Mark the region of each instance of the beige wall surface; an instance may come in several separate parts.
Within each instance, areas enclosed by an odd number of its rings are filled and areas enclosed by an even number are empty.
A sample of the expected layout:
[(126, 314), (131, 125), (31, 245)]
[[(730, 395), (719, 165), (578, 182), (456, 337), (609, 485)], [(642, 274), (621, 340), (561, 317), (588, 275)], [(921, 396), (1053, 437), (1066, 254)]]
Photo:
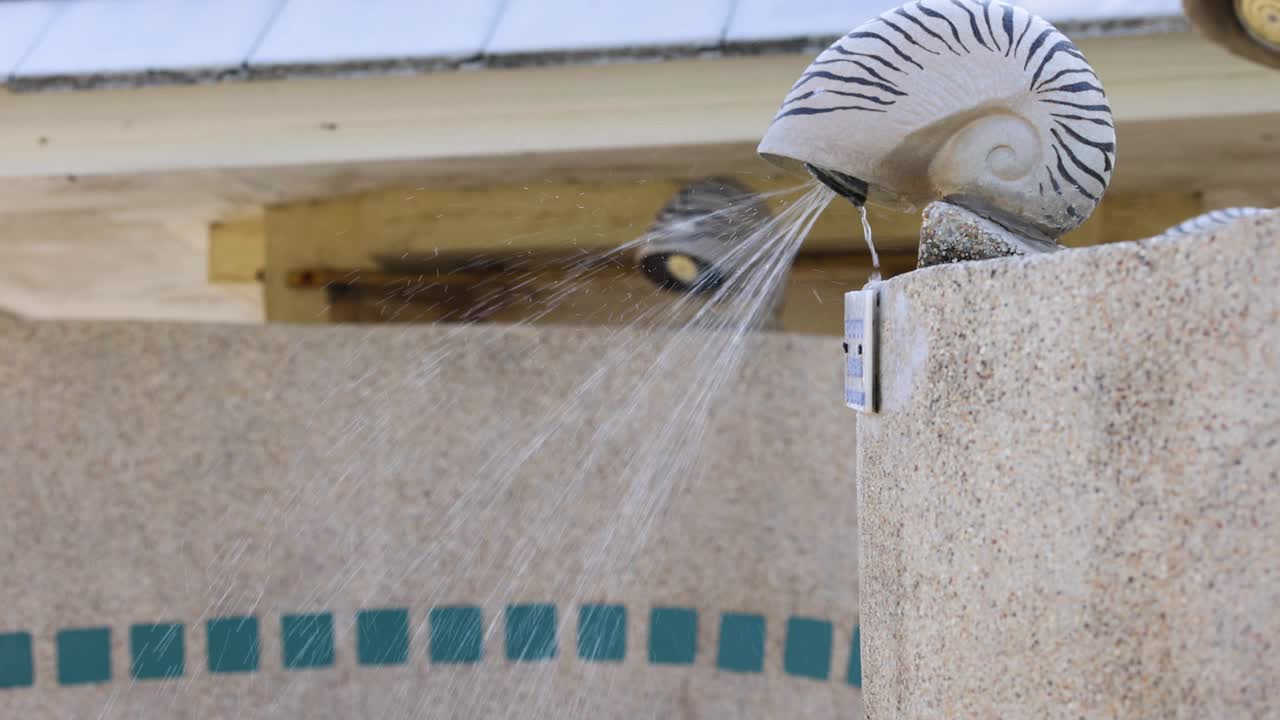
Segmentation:
[[(206, 718), (613, 717), (617, 718), (858, 717), (860, 668), (850, 661), (859, 612), (851, 418), (839, 404), (841, 349), (833, 340), (775, 335), (740, 341), (727, 334), (662, 334), (517, 328), (208, 326), (135, 323), (28, 323), (0, 317), (0, 459), (0, 568), (0, 718)], [(455, 664), (430, 655), (463, 649), (471, 635), (429, 613), (458, 606), (479, 608), (484, 637), (479, 662)], [(744, 371), (707, 396), (716, 375), (702, 359), (724, 353), (745, 355)], [(63, 631), (109, 627), (109, 679), (102, 679), (92, 635)], [(332, 616), (332, 664), (322, 621), (285, 625), (284, 616), (302, 613)], [(552, 616), (511, 614), (508, 605), (550, 604)], [(693, 610), (697, 628), (681, 626), (689, 613), (651, 617), (663, 607)], [(247, 623), (209, 624), (210, 620), (255, 617), (257, 644)], [(362, 626), (358, 611), (404, 608), (408, 615), (367, 615)], [(555, 657), (534, 661), (517, 659), (551, 648)], [(691, 665), (656, 662), (675, 659), (691, 647)], [(587, 604), (618, 606), (592, 615)]]
[(1280, 442), (1280, 212), (1247, 219), (1212, 234), (932, 268), (890, 280), (881, 289), (881, 414), (858, 418), (858, 489), (867, 717), (875, 718), (1280, 718), (1280, 655), (1275, 650), (1280, 631)]

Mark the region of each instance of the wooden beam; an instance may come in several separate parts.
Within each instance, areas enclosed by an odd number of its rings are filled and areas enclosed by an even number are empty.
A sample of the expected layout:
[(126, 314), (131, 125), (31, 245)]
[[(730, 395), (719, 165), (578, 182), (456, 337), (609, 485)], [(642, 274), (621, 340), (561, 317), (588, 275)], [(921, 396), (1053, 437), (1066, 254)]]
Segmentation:
[(357, 223), (356, 210), (350, 201), (316, 202), (266, 209), (264, 221), (266, 236), (267, 261), (263, 272), (264, 294), (264, 313), (268, 322), (319, 323), (328, 321), (328, 303), (323, 289), (297, 289), (289, 287), (288, 280), (292, 271), (304, 268), (340, 267), (349, 266), (365, 268), (369, 266), (368, 250), (353, 232)]
[[(438, 73), (409, 76), (218, 84), (202, 86), (0, 95), (0, 176), (49, 176), (359, 163), (400, 160), (437, 161), (461, 158), (520, 157), (541, 154), (636, 150), (638, 163), (651, 150), (732, 144), (755, 145), (791, 84), (813, 58), (806, 53), (663, 62)], [(1079, 39), (1079, 44), (1105, 82), (1121, 130), (1144, 122), (1280, 114), (1274, 72), (1235, 57), (1190, 33)]]
[(1140, 194), (1121, 194), (1105, 198), (1101, 206), (1104, 238), (1104, 242), (1118, 242), (1145, 239), (1161, 234), (1173, 226), (1201, 213), (1203, 208), (1202, 197), (1197, 193), (1165, 192), (1151, 192)]
[[(580, 152), (560, 152), (510, 157), (465, 157), (422, 161), (406, 160), (244, 168), (229, 170), (194, 170), (114, 175), (0, 178), (0, 215), (76, 210), (122, 211), (135, 215), (142, 209), (210, 221), (267, 204), (289, 203), (391, 188), (454, 188), (528, 184), (548, 181), (589, 184), (691, 179), (715, 174), (757, 179), (762, 187), (805, 181), (804, 177), (778, 175), (776, 170), (757, 157), (752, 143)], [(1280, 113), (1119, 123), (1120, 156), (1110, 193), (1255, 191), (1269, 207), (1278, 204), (1274, 190), (1280, 161)]]
[[(317, 297), (298, 305), (307, 290), (289, 286), (289, 273), (304, 268), (381, 269), (380, 257), (536, 252), (608, 252), (644, 235), (662, 208), (679, 190), (680, 184), (670, 179), (613, 183), (541, 183), (483, 188), (392, 190), (272, 206), (265, 210), (267, 260), (265, 276), (268, 319), (301, 323), (323, 317), (323, 305)], [(837, 200), (820, 219), (805, 245), (806, 251), (863, 252), (861, 220), (851, 205)], [(880, 250), (914, 249), (918, 236), (919, 216), (872, 209), (871, 221)], [(752, 177), (746, 182), (763, 193), (796, 186), (795, 179)], [(775, 211), (798, 196), (798, 192), (769, 201)]]
[(1241, 186), (1222, 188), (1217, 188), (1204, 192), (1202, 196), (1205, 210), (1209, 210), (1236, 207), (1280, 208), (1280, 183), (1272, 183), (1268, 185), (1256, 186)]
[[(289, 243), (305, 243), (339, 266), (368, 267), (372, 254), (450, 252), (468, 251), (509, 253), (530, 250), (608, 250), (639, 237), (649, 228), (663, 206), (675, 196), (682, 184), (673, 180), (646, 180), (616, 183), (541, 182), (518, 186), (497, 186), (478, 188), (389, 190), (271, 206), (265, 212), (272, 237), (290, 238)], [(820, 218), (805, 247), (811, 251), (834, 250), (845, 251), (863, 248), (861, 221), (854, 207), (837, 199)], [(870, 210), (873, 232), (891, 248), (893, 241), (918, 237), (919, 217), (913, 212), (901, 212), (874, 207)], [(786, 195), (770, 198), (769, 205), (776, 214), (805, 190), (801, 180), (792, 177), (756, 176), (742, 179), (753, 189), (763, 193), (795, 189)], [(315, 265), (319, 257), (311, 257), (306, 264)]]
[(243, 283), (256, 282), (266, 265), (266, 239), (263, 218), (259, 216), (238, 220), (215, 222), (209, 228), (209, 248), (208, 267), (209, 281), (213, 283)]
[[(266, 296), (268, 320), (293, 322), (322, 321), (325, 316), (322, 294), (289, 274), (304, 269), (321, 278), (323, 269), (372, 272), (389, 270), (388, 259), (532, 254), (543, 258), (563, 253), (607, 254), (640, 237), (681, 185), (673, 180), (612, 183), (539, 183), (515, 187), (393, 190), (273, 206), (264, 211), (267, 243)], [(1149, 237), (1199, 212), (1202, 204), (1196, 193), (1108, 194), (1090, 222), (1064, 239), (1067, 245), (1081, 246)], [(859, 215), (848, 203), (836, 200), (822, 216), (804, 245), (804, 253), (866, 253)], [(872, 208), (870, 218), (878, 249), (886, 255), (913, 254), (918, 244), (919, 214)], [(745, 179), (755, 189), (764, 193), (792, 187), (795, 180), (758, 176)], [(771, 199), (775, 212), (799, 192)], [(630, 250), (622, 250), (623, 263), (630, 266)]]
[(1063, 244), (1072, 247), (1081, 247), (1106, 243), (1139, 240), (1161, 234), (1169, 228), (1202, 212), (1203, 203), (1199, 193), (1166, 191), (1143, 193), (1108, 193), (1092, 216), (1085, 224), (1062, 239)]
[[(450, 269), (438, 274), (330, 268), (302, 269), (289, 274), (288, 285), (297, 291), (323, 291), (328, 308), (322, 319), (332, 322), (510, 322), (597, 325), (677, 326), (691, 318), (706, 301), (655, 287), (630, 265), (613, 260), (584, 268), (553, 264), (528, 270), (497, 269), (490, 272)], [(843, 293), (864, 286), (872, 268), (866, 254), (847, 253), (798, 256), (785, 279), (778, 330), (811, 334), (839, 335), (842, 325)], [(884, 278), (914, 269), (915, 255), (889, 254), (882, 258)]]

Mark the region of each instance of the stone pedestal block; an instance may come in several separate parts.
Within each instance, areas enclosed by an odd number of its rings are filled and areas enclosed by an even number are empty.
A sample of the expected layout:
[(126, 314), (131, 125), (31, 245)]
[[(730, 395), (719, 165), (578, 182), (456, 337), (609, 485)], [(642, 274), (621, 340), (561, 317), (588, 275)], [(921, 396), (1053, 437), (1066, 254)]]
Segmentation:
[(865, 697), (867, 718), (1273, 718), (1280, 714), (1280, 343), (1280, 216), (1249, 218), (1213, 234), (931, 268), (895, 278), (881, 285), (881, 414), (859, 417), (857, 436)]

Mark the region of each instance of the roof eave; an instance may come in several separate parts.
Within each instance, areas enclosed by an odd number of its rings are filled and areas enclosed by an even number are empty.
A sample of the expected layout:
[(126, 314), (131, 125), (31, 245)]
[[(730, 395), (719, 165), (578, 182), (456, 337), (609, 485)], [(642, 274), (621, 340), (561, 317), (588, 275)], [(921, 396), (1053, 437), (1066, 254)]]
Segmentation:
[[(12, 76), (3, 84), (14, 92), (35, 92), (130, 88), (164, 85), (192, 85), (271, 80), (409, 75), (451, 71), (652, 62), (707, 57), (784, 54), (812, 54), (820, 51), (837, 40), (840, 35), (814, 35), (752, 40), (728, 41), (715, 46), (646, 46), (483, 55), (467, 57), (412, 57), (232, 66), (217, 68), (159, 69), (134, 72), (73, 74), (42, 76)], [(1072, 38), (1090, 38), (1136, 36), (1188, 32), (1191, 28), (1183, 16), (1155, 16), (1057, 22), (1057, 27)]]

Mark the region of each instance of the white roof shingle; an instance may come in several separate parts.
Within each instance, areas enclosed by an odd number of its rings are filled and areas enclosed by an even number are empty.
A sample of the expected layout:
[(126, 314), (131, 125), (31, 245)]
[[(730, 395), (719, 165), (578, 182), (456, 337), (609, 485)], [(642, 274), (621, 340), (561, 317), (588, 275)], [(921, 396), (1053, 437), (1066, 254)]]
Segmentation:
[(407, 58), (462, 59), (480, 54), (501, 9), (501, 0), (302, 0), (289, 0), (250, 59), (253, 65), (317, 64), (402, 59)]
[(0, 76), (7, 77), (40, 39), (60, 10), (66, 7), (65, 3), (48, 0), (22, 2), (0, 2)]
[[(902, 4), (902, 0), (740, 0), (725, 40), (729, 42), (760, 42), (812, 37), (832, 37), (841, 35), (882, 13)], [(1080, 0), (1009, 0), (1055, 23), (1082, 23), (1141, 18), (1181, 16), (1181, 0), (1093, 0), (1087, 3)], [(930, 0), (940, 4), (951, 0)]]
[(625, 0), (509, 0), (485, 52), (498, 55), (513, 54), (592, 51), (649, 47), (713, 47), (720, 43), (732, 9), (732, 0), (647, 0), (640, 2)]
[(902, 3), (892, 0), (853, 0), (849, 2), (833, 2), (829, 0), (740, 0), (726, 37), (727, 42), (755, 42), (807, 37), (826, 37), (844, 34), (863, 22)]
[(1078, 0), (1012, 0), (1014, 4), (1020, 5), (1037, 14), (1055, 23), (1068, 22), (1101, 21), (1153, 17), (1182, 16), (1181, 0), (1091, 0), (1085, 3)]
[(14, 72), (18, 77), (137, 73), (168, 70), (179, 71), (234, 68), (242, 64), (283, 0), (183, 0), (78, 0), (68, 2), (56, 20)]
[[(0, 0), (0, 68), (14, 87), (89, 86), (123, 77), (131, 85), (160, 81), (164, 72), (217, 79), (237, 70), (278, 72), (278, 66), (309, 66), (307, 72), (343, 72), (345, 64), (384, 61), (426, 61), (431, 70), (479, 57), (504, 65), (510, 56), (545, 55), (538, 62), (561, 62), (564, 55), (654, 50), (675, 55), (703, 49), (836, 37), (902, 1), (893, 0)], [(1014, 0), (1058, 24), (1082, 26), (1080, 32), (1165, 32), (1182, 20), (1179, 0)]]

